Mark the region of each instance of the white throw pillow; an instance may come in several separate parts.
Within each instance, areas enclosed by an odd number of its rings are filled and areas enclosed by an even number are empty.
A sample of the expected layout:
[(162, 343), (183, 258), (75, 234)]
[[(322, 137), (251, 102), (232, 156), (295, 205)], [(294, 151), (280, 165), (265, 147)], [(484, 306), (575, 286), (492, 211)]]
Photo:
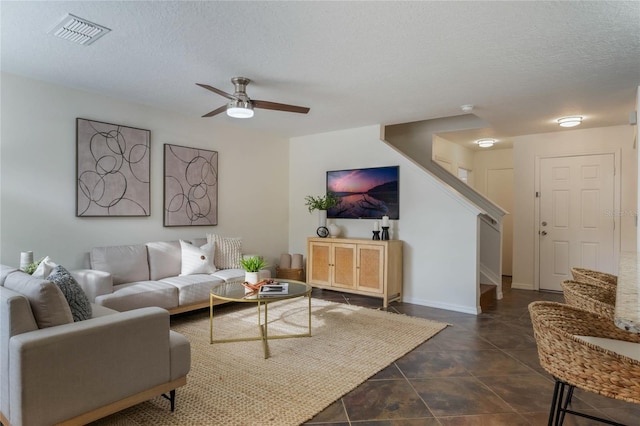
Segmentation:
[(207, 240), (209, 244), (214, 244), (215, 248), (215, 255), (214, 264), (219, 269), (239, 269), (242, 267), (240, 261), (242, 258), (242, 238), (223, 237), (216, 234), (207, 234)]
[(33, 272), (32, 277), (44, 279), (50, 275), (53, 270), (57, 265), (57, 264), (53, 262), (49, 256), (46, 256), (39, 264), (35, 271)]
[(200, 247), (195, 246), (183, 240), (180, 240), (182, 258), (180, 275), (204, 274), (208, 274), (216, 272), (216, 268), (214, 264), (214, 259), (215, 245), (208, 243)]

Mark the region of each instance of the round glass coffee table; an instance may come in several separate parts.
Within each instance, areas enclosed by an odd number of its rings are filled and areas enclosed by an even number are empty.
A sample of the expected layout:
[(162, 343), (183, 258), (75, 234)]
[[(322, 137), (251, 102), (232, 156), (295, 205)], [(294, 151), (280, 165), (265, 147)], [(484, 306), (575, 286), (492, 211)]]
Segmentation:
[[(311, 337), (311, 295), (312, 287), (305, 283), (299, 281), (286, 279), (274, 279), (274, 285), (288, 283), (288, 289), (286, 294), (277, 294), (261, 295), (256, 291), (247, 294), (241, 280), (229, 282), (214, 286), (211, 290), (210, 295), (210, 344), (246, 341), (261, 340), (263, 344), (264, 354), (266, 360), (269, 356), (268, 340), (302, 337)], [(229, 339), (213, 339), (214, 307), (215, 299), (226, 301), (241, 303), (253, 303), (257, 305), (257, 324), (260, 330), (260, 336), (252, 337), (245, 337)], [(273, 336), (268, 334), (268, 304), (298, 297), (307, 297), (308, 301), (308, 329), (307, 333), (297, 334), (275, 335)]]

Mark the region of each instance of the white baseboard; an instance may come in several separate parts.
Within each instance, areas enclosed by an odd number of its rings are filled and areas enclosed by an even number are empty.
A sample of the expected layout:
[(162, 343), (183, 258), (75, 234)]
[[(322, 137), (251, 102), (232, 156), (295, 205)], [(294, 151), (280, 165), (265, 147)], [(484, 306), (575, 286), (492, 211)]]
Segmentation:
[(403, 296), (403, 302), (429, 307), (441, 309), (463, 313), (477, 315), (482, 312), (479, 306), (474, 307), (451, 304), (444, 303), (431, 301), (422, 299), (410, 298)]
[(530, 291), (536, 290), (533, 286), (532, 284), (512, 282), (511, 287), (513, 289), (528, 290), (532, 290)]

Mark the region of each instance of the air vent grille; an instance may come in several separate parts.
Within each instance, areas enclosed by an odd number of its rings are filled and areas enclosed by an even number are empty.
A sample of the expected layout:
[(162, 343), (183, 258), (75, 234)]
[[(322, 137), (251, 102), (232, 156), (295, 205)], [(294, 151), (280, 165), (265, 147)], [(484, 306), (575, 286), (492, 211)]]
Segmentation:
[(83, 45), (89, 45), (93, 43), (101, 37), (111, 31), (110, 29), (70, 14), (68, 14), (53, 28), (48, 33), (57, 37)]

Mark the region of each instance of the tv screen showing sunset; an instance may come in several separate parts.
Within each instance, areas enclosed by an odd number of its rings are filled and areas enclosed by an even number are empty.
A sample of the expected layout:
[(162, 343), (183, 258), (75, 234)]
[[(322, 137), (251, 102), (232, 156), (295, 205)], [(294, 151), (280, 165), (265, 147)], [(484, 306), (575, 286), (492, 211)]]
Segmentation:
[(394, 220), (399, 219), (399, 166), (393, 166), (389, 167), (381, 167), (331, 171), (327, 171), (327, 191), (336, 195), (341, 200), (338, 204), (327, 211), (327, 218), (380, 218), (385, 215)]

